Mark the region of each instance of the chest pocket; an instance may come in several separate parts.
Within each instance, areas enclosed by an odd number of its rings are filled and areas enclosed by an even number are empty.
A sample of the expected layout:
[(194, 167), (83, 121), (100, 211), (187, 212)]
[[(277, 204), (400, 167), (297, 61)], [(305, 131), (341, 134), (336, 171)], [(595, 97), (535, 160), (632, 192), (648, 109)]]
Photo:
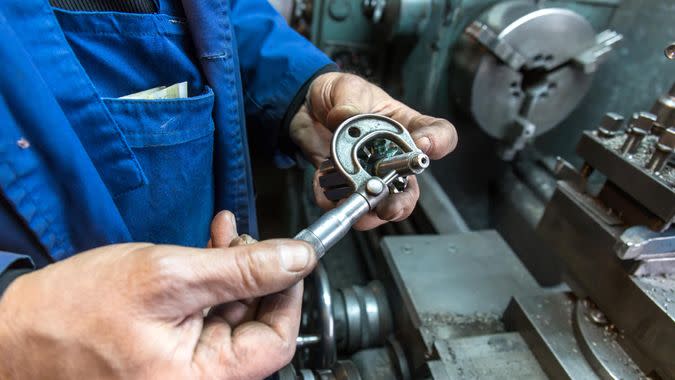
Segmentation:
[[(214, 185), (213, 174), (213, 117), (214, 93), (204, 82), (199, 67), (194, 60), (194, 48), (184, 20), (160, 14), (135, 14), (108, 12), (74, 12), (56, 9), (55, 14), (68, 41), (137, 158), (147, 179), (147, 185), (116, 196), (115, 202), (134, 240), (195, 246), (204, 246), (208, 238), (210, 221), (213, 214)], [(149, 100), (118, 99), (119, 97), (159, 86), (166, 86), (185, 81), (189, 83), (189, 99)]]

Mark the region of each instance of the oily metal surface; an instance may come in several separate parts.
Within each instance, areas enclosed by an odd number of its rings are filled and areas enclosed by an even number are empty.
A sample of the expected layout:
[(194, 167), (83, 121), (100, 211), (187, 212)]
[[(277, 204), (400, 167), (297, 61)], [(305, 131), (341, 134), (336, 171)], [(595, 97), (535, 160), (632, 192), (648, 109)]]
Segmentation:
[(548, 378), (541, 368), (535, 357), (520, 334), (513, 332), (463, 338), (435, 343), (440, 359), (443, 363), (448, 377), (452, 379), (529, 379), (536, 380)]
[(675, 193), (673, 189), (675, 182), (675, 171), (669, 167), (665, 168), (661, 173), (651, 173), (645, 169), (646, 163), (653, 152), (656, 136), (647, 136), (633, 155), (622, 155), (618, 149), (626, 138), (625, 134), (609, 139), (599, 138), (596, 132), (584, 132), (577, 148), (578, 154), (590, 165), (607, 176), (609, 180), (616, 184), (633, 197), (654, 214), (667, 223), (675, 217)]
[(587, 301), (576, 301), (573, 319), (574, 331), (585, 358), (602, 379), (619, 379), (646, 378), (645, 375), (619, 344), (620, 335), (618, 331), (603, 314)]
[(413, 363), (421, 365), (425, 353), (431, 351), (434, 342), (453, 338), (497, 333), (503, 331), (501, 316), (512, 296), (537, 294), (540, 290), (537, 284), (506, 244), (495, 231), (480, 231), (441, 236), (405, 236), (385, 237), (382, 242), (383, 253), (389, 278), (389, 300), (399, 329), (405, 330), (403, 341)]
[(517, 331), (523, 336), (544, 370), (551, 378), (562, 379), (600, 379), (586, 360), (575, 337), (572, 320), (574, 305), (574, 299), (564, 294), (553, 294), (530, 297), (516, 297), (511, 303), (505, 316), (505, 320), (510, 330)]
[(587, 295), (622, 332), (629, 351), (638, 351), (643, 359), (639, 364), (645, 372), (655, 371), (664, 378), (675, 377), (675, 363), (672, 359), (675, 355), (675, 308), (670, 305), (675, 296), (675, 277), (671, 275), (658, 275), (646, 277), (636, 277), (628, 273), (623, 262), (617, 257), (614, 248), (616, 237), (612, 226), (607, 224), (598, 214), (589, 211), (594, 207), (573, 188), (564, 182), (561, 182), (546, 210), (537, 230), (547, 243), (556, 248), (557, 253), (562, 259), (572, 282), (575, 293)]

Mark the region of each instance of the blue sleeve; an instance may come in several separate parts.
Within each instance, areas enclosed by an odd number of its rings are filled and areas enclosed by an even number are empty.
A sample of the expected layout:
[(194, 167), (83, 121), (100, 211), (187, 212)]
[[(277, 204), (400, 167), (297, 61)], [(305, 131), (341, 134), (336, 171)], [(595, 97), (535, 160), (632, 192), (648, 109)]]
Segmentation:
[(34, 268), (33, 262), (29, 256), (19, 255), (0, 251), (0, 298), (9, 286), (16, 278), (29, 272)]
[[(231, 0), (232, 12), (231, 17), (236, 36), (244, 93), (244, 98), (247, 118), (273, 135), (281, 128), (287, 112), (295, 97), (315, 74), (326, 67), (335, 65), (328, 57), (303, 37), (293, 30), (266, 0)], [(266, 129), (273, 127), (276, 131)]]
[(34, 267), (31, 259), (29, 256), (21, 255), (10, 253), (0, 251), (0, 275), (8, 269), (11, 268), (27, 268), (31, 269)]

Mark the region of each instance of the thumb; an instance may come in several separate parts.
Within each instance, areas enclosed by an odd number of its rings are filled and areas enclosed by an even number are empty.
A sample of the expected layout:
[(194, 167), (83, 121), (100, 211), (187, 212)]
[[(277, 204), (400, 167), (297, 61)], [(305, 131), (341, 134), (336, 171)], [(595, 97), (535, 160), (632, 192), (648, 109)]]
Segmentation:
[(172, 285), (172, 290), (180, 299), (181, 304), (187, 308), (186, 312), (196, 312), (208, 307), (237, 300), (260, 297), (282, 291), (291, 287), (300, 281), (312, 271), (317, 262), (317, 257), (312, 247), (307, 243), (295, 240), (270, 240), (253, 244), (221, 249), (214, 249), (208, 255), (190, 255), (180, 254), (173, 256), (177, 268), (174, 274), (178, 277)]

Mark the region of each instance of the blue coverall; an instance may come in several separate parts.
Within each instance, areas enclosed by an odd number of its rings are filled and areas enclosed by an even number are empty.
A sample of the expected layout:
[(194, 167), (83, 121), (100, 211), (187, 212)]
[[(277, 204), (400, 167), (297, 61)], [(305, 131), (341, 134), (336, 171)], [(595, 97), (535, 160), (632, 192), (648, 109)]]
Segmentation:
[[(204, 247), (209, 237), (209, 224), (216, 211), (228, 209), (236, 214), (239, 231), (255, 234), (257, 226), (245, 121), (250, 135), (274, 143), (280, 136), (283, 122), (312, 77), (332, 66), (331, 60), (293, 31), (265, 0), (182, 0), (158, 0), (159, 14), (66, 11), (52, 8), (47, 0), (1, 0), (0, 11), (0, 239), (0, 273), (27, 267), (38, 268), (91, 248), (114, 243), (140, 241)], [(166, 84), (189, 81), (190, 98), (170, 100), (122, 100), (121, 96)]]

